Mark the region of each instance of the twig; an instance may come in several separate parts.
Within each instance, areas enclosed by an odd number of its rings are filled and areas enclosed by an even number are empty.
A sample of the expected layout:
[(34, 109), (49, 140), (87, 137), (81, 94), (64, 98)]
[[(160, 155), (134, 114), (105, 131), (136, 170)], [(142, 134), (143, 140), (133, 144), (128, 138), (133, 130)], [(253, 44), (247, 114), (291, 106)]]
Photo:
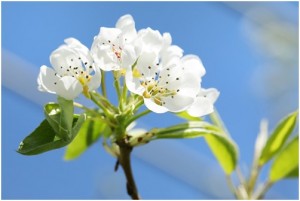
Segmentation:
[(120, 149), (119, 159), (118, 160), (120, 164), (121, 165), (127, 180), (127, 185), (126, 183), (127, 188), (127, 192), (130, 197), (134, 200), (139, 200), (140, 198), (134, 179), (131, 167), (130, 155), (132, 150), (132, 147), (125, 143), (122, 138), (122, 140), (120, 140), (116, 143), (119, 145)]

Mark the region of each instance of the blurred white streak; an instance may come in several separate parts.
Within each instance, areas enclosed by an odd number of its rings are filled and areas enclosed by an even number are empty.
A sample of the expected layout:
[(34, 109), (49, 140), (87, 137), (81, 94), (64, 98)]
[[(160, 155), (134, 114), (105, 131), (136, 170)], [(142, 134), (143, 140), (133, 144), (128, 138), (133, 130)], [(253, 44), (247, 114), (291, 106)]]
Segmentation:
[[(214, 161), (206, 157), (200, 153), (188, 147), (182, 143), (170, 140), (162, 140), (140, 147), (135, 151), (133, 152), (134, 156), (143, 161), (153, 168), (156, 168), (186, 184), (213, 198), (232, 199), (232, 196), (226, 184), (225, 176), (218, 164)], [(2, 83), (5, 87), (27, 99), (35, 104), (42, 105), (50, 101), (55, 101), (55, 95), (39, 92), (37, 89), (37, 84), (36, 80), (39, 72), (39, 68), (22, 59), (16, 55), (6, 50), (2, 49)], [(121, 184), (116, 177), (116, 175), (113, 171), (110, 175), (109, 173), (106, 178), (102, 178), (100, 183), (102, 195), (108, 198), (112, 198), (112, 195), (123, 195), (124, 190), (123, 181)], [(114, 186), (114, 184), (119, 184), (119, 186)]]
[(42, 105), (47, 102), (55, 100), (55, 96), (47, 93), (43, 93), (37, 90), (37, 77), (39, 72), (39, 68), (28, 62), (22, 59), (13, 53), (8, 51), (9, 50), (2, 49), (2, 83), (5, 87), (27, 99), (37, 104)]

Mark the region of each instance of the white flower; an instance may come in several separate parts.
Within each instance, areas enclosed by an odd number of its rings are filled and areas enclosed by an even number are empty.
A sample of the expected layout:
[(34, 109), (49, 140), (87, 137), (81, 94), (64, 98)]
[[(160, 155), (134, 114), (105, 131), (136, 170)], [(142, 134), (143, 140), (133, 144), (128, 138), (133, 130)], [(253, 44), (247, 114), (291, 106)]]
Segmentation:
[(50, 54), (50, 62), (54, 69), (50, 68), (45, 65), (41, 66), (39, 75), (37, 80), (38, 84), (38, 90), (56, 94), (66, 99), (71, 100), (75, 98), (83, 92), (88, 97), (88, 92), (94, 90), (98, 88), (101, 82), (101, 74), (99, 69), (95, 68), (93, 61), (90, 55), (87, 47), (86, 47), (77, 40), (73, 38), (69, 38), (65, 40), (65, 44), (61, 46)]
[(158, 56), (163, 47), (164, 43), (164, 40), (162, 36), (159, 31), (155, 30), (150, 29), (152, 28), (148, 28), (146, 29), (141, 29), (138, 33), (136, 40), (134, 41), (134, 45), (137, 55), (140, 55), (144, 52), (151, 52)]
[(136, 65), (132, 71), (126, 73), (126, 82), (128, 89), (132, 92), (143, 96), (146, 107), (156, 113), (163, 113), (168, 111), (175, 112), (179, 112), (187, 109), (194, 101), (199, 90), (201, 78), (205, 73), (205, 70), (199, 58), (193, 55), (188, 55), (182, 58), (175, 56), (168, 59), (163, 65), (159, 63), (159, 58), (155, 51), (148, 52), (144, 50), (138, 59)]
[(206, 115), (212, 113), (214, 110), (214, 103), (217, 99), (219, 95), (219, 91), (214, 88), (205, 89), (201, 88), (197, 95), (195, 102), (188, 108), (187, 112), (192, 116), (198, 117)]
[(131, 67), (137, 58), (134, 47), (131, 43), (136, 37), (137, 35), (135, 27), (135, 23), (131, 15), (125, 15), (120, 18), (116, 24), (116, 28), (111, 28), (101, 27), (98, 36), (95, 36), (93, 44), (92, 43), (91, 54), (97, 67), (99, 67), (103, 70), (107, 71), (116, 70), (125, 70)]

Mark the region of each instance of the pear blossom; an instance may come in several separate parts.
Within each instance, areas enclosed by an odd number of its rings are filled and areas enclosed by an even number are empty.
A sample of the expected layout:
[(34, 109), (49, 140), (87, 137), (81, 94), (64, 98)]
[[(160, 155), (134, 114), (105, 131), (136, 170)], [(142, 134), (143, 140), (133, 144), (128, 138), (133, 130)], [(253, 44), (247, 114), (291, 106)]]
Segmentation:
[(211, 113), (214, 111), (214, 104), (220, 94), (219, 91), (214, 88), (205, 89), (201, 88), (197, 95), (197, 96), (194, 103), (188, 108), (187, 112), (192, 116), (200, 117)]
[(125, 70), (131, 67), (136, 60), (136, 55), (134, 47), (131, 42), (137, 37), (137, 33), (135, 27), (135, 23), (131, 15), (124, 15), (118, 20), (116, 24), (116, 28), (101, 27), (99, 34), (95, 36), (94, 41), (91, 48), (91, 54), (95, 62), (96, 66), (106, 71), (117, 70)]
[(38, 84), (38, 89), (42, 91), (56, 94), (68, 100), (72, 100), (78, 96), (82, 93), (87, 96), (89, 96), (88, 92), (96, 89), (100, 86), (101, 80), (101, 74), (100, 69), (96, 68), (90, 55), (87, 47), (80, 43), (77, 39), (73, 38), (64, 39), (66, 44), (61, 46), (52, 52), (50, 56), (50, 62), (53, 67), (53, 69), (44, 65), (40, 67), (40, 72), (37, 80)]
[(165, 61), (163, 65), (159, 63), (159, 59), (155, 52), (143, 52), (138, 59), (135, 67), (132, 72), (126, 72), (126, 82), (127, 86), (130, 91), (143, 97), (146, 107), (156, 113), (163, 113), (168, 111), (175, 112), (185, 111), (194, 101), (199, 90), (201, 78), (205, 73), (205, 70), (199, 58), (193, 55), (188, 55), (181, 58), (175, 56)]

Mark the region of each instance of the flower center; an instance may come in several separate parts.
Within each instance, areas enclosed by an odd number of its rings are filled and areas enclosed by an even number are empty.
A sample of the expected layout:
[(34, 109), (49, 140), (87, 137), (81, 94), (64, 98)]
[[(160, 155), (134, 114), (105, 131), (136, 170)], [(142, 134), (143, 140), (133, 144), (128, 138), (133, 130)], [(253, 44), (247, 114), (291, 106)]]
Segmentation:
[(165, 97), (171, 96), (173, 99), (179, 90), (175, 91), (176, 90), (171, 90), (166, 87), (160, 86), (158, 80), (148, 80), (150, 81), (145, 81), (141, 83), (141, 87), (142, 85), (145, 89), (143, 96), (145, 98), (153, 98), (154, 102), (158, 105), (163, 106), (161, 105), (165, 104), (162, 98)]
[[(92, 77), (89, 73), (89, 71), (93, 69), (92, 65), (88, 65), (90, 64), (87, 62), (83, 62), (81, 58), (79, 56), (77, 61), (76, 63), (72, 57), (70, 60), (71, 65), (67, 66), (61, 66), (61, 69), (65, 71), (60, 75), (56, 73), (54, 75), (60, 78), (66, 76), (71, 76), (75, 78), (80, 82), (83, 87), (83, 94), (88, 97), (89, 97), (89, 92), (88, 94), (89, 89), (88, 88), (88, 84), (90, 81)], [(84, 69), (83, 66), (85, 67), (85, 70), (82, 69)]]

